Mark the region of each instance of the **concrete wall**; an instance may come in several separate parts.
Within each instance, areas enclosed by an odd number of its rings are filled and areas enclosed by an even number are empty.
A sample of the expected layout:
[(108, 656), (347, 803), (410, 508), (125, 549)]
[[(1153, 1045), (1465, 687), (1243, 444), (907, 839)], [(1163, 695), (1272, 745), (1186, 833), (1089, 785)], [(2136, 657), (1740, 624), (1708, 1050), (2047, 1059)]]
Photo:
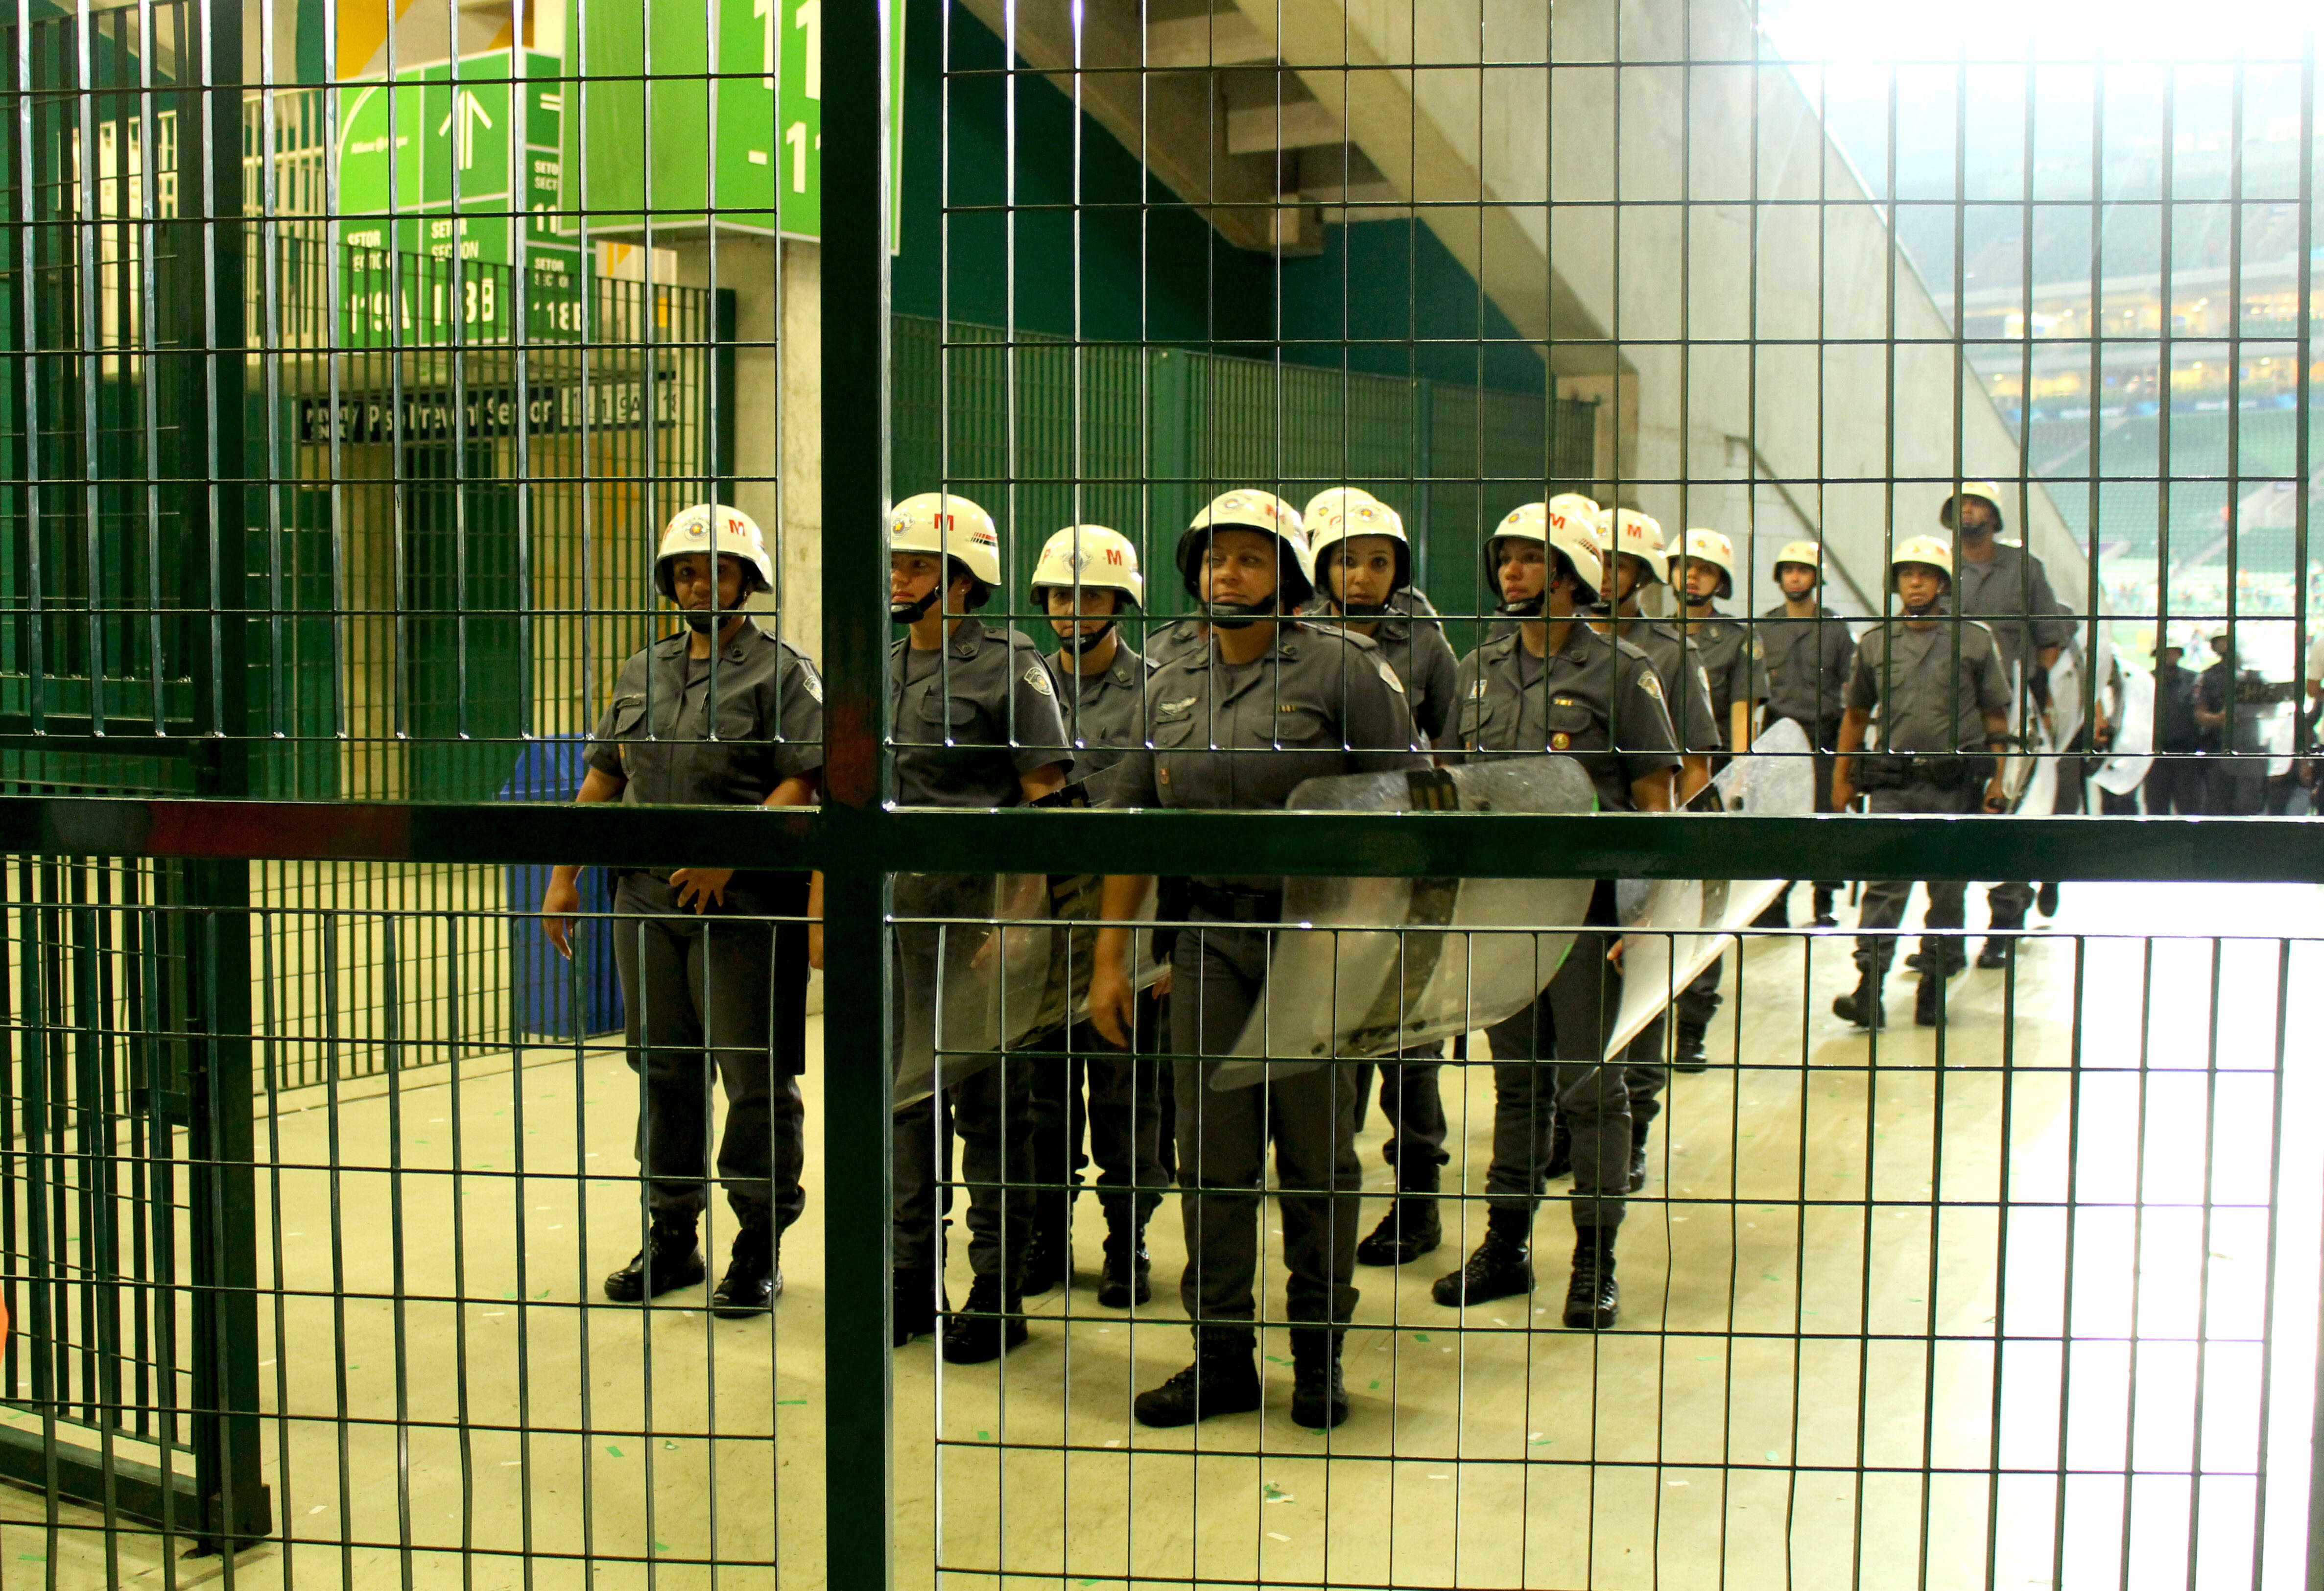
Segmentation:
[[(2006, 480), (2018, 472), (2018, 445), (1960, 356), (1949, 328), (1785, 67), (1749, 63), (1767, 51), (1738, 0), (1567, 0), (1552, 10), (1548, 0), (1238, 0), (1319, 97), (1340, 106), (1349, 133), (1409, 198), (1451, 205), (1420, 212), (1518, 328), (1546, 339), (1565, 393), (1611, 399), (1610, 485), (1668, 524), (1711, 524), (1750, 542), (1758, 593), (1774, 599), (1766, 574), (1775, 545), (1812, 525), (1843, 575), (1877, 594), (1887, 538), (1932, 531), (1953, 474)], [(2061, 598), (2078, 604), (2085, 587), (2080, 550), (2038, 485), (2006, 516), (2046, 560)], [(1476, 70), (1404, 70), (1414, 62), (1473, 64)]]

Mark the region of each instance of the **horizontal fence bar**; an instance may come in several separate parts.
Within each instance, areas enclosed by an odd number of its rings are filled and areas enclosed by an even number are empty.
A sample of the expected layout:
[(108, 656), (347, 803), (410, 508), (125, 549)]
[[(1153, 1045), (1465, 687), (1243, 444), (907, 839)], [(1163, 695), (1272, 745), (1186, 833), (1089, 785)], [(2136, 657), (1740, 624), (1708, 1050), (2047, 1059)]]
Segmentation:
[[(644, 866), (717, 864), (779, 871), (826, 866), (842, 850), (860, 868), (862, 843), (875, 837), (890, 870), (1040, 874), (1222, 872), (1239, 874), (1569, 878), (1770, 878), (1805, 874), (1860, 878), (2031, 878), (2054, 882), (2324, 883), (2324, 819), (1857, 815), (1788, 818), (1708, 815), (1677, 823), (1660, 814), (1351, 813), (1151, 809), (1134, 811), (887, 809), (848, 813), (836, 825), (817, 809), (594, 804), (268, 802), (0, 796), (0, 853), (51, 855)], [(1318, 846), (1315, 825), (1329, 825), (1333, 843)]]

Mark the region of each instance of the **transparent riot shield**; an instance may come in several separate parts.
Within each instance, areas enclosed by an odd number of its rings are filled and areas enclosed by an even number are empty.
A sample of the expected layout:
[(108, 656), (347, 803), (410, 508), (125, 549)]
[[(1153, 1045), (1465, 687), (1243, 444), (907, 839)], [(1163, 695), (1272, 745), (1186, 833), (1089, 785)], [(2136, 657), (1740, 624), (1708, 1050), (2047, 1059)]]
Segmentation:
[(2021, 748), (2004, 762), (2004, 788), (2013, 810), (2044, 816), (2054, 811), (2061, 748), (2070, 744), (2081, 726), (2081, 685), (2079, 659), (2070, 648), (2062, 652), (2048, 672), (2052, 708), (2035, 711), (2021, 725), (2020, 711), (2033, 708), (2030, 697), (2021, 700), (2014, 690), (2010, 728), (2020, 736)]
[(895, 1104), (900, 1108), (993, 1063), (1000, 1054), (1038, 1031), (1061, 933), (1056, 929), (1049, 878), (1037, 874), (909, 874), (897, 876), (894, 892)]
[[(1756, 918), (1784, 886), (1783, 881), (1657, 880), (1648, 883), (1624, 883), (1617, 891), (1617, 910), (1624, 930), (1623, 991), (1606, 1054), (1610, 1062), (1694, 978), (1731, 945), (1734, 934)], [(1712, 781), (1721, 811), (1805, 817), (1814, 811), (1813, 762), (1808, 739), (1797, 723), (1781, 719), (1755, 739), (1751, 752), (1732, 760)]]
[[(1377, 1057), (1489, 1026), (1526, 1006), (1554, 974), (1589, 904), (1591, 880), (1312, 877), (1286, 881), (1284, 928), (1275, 933), (1262, 998), (1227, 1062), (1215, 1068), (1211, 1086), (1222, 1091), (1302, 1072), (1330, 1060)], [(1414, 773), (1341, 776), (1305, 782), (1294, 791), (1290, 806), (1302, 810), (1367, 811), (1443, 810), (1584, 813), (1596, 809), (1589, 776), (1568, 757), (1538, 757), (1489, 762)]]
[(2117, 651), (2114, 663), (2122, 683), (2119, 713), (2107, 759), (2093, 780), (2102, 791), (2118, 797), (2138, 789), (2153, 765), (2153, 751), (2154, 681), (2149, 671), (2128, 661)]

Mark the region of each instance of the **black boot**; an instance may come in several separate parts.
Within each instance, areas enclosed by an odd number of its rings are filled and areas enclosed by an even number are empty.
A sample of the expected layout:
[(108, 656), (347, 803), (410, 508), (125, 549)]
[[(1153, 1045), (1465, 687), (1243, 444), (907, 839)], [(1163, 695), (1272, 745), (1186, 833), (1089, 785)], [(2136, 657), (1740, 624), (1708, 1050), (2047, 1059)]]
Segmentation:
[(701, 1282), (706, 1272), (698, 1243), (696, 1216), (657, 1216), (652, 1220), (645, 1247), (622, 1268), (608, 1275), (603, 1284), (605, 1296), (615, 1302), (638, 1302)]
[(1157, 1387), (1138, 1394), (1133, 1404), (1134, 1417), (1145, 1426), (1162, 1428), (1181, 1427), (1217, 1416), (1251, 1411), (1261, 1407), (1262, 1392), (1255, 1361), (1255, 1337), (1248, 1328), (1198, 1328), (1195, 1361)]
[(1818, 928), (1831, 928), (1838, 925), (1834, 909), (1837, 892), (1835, 886), (1819, 883), (1813, 887), (1813, 923)]
[(939, 1297), (937, 1273), (931, 1268), (899, 1268), (892, 1273), (893, 1346), (902, 1347), (918, 1337), (936, 1332), (940, 1308), (949, 1309), (948, 1296)]
[(2061, 887), (2056, 882), (2046, 882), (2039, 884), (2034, 909), (2046, 919), (2054, 919), (2058, 912), (2061, 897)]
[(784, 1285), (779, 1263), (779, 1242), (770, 1211), (744, 1216), (732, 1244), (729, 1265), (711, 1296), (711, 1311), (721, 1318), (740, 1318), (767, 1312)]
[(1425, 1167), (1399, 1168), (1399, 1191), (1376, 1228), (1359, 1243), (1355, 1255), (1360, 1263), (1375, 1266), (1401, 1266), (1439, 1248), (1443, 1239), (1436, 1196), (1439, 1186), (1439, 1169), (1432, 1159)]
[(1925, 976), (1934, 969), (1941, 977), (1950, 977), (1965, 970), (1969, 961), (1963, 940), (1949, 938), (1940, 942), (1934, 953), (1925, 949), (1915, 951), (1905, 958), (1906, 967)]
[(1860, 965), (1859, 982), (1855, 991), (1834, 999), (1831, 1008), (1834, 1014), (1859, 1028), (1874, 1030), (1886, 1025), (1881, 989), (1885, 977), (1885, 967)]
[(1433, 1285), (1432, 1295), (1441, 1306), (1457, 1308), (1532, 1292), (1536, 1281), (1528, 1253), (1532, 1214), (1527, 1209), (1489, 1209), (1487, 1235), (1462, 1270), (1439, 1278)]
[(1619, 1289), (1615, 1274), (1615, 1227), (1578, 1227), (1573, 1268), (1563, 1316), (1563, 1323), (1569, 1329), (1611, 1329), (1618, 1319)]
[(1706, 1071), (1709, 1064), (1705, 1047), (1706, 1025), (1681, 1020), (1675, 1026), (1674, 1046), (1671, 1063), (1674, 1070), (1684, 1073), (1701, 1073)]
[(1291, 1411), (1294, 1423), (1305, 1429), (1318, 1429), (1335, 1428), (1346, 1420), (1351, 1411), (1342, 1377), (1341, 1357), (1343, 1331), (1294, 1327), (1291, 1336), (1295, 1383)]
[(1646, 1184), (1648, 1170), (1647, 1144), (1651, 1129), (1650, 1122), (1633, 1121), (1627, 1191), (1633, 1193), (1640, 1191)]
[(1072, 1271), (1070, 1228), (1065, 1220), (1042, 1220), (1036, 1224), (1021, 1260), (1020, 1290), (1028, 1297), (1046, 1293), (1070, 1283)]
[(999, 1275), (977, 1275), (962, 1310), (949, 1315), (944, 1327), (941, 1353), (946, 1363), (968, 1364), (989, 1363), (1028, 1340), (1029, 1329), (1021, 1313), (1021, 1298), (1008, 1293)]
[(1125, 1309), (1151, 1300), (1150, 1263), (1144, 1239), (1144, 1219), (1119, 1222), (1110, 1219), (1103, 1248), (1102, 1268), (1098, 1302), (1106, 1308)]
[(1919, 980), (1916, 991), (1914, 1018), (1916, 1025), (1925, 1029), (1939, 1026), (1941, 1008), (1946, 986), (1944, 979), (1923, 974)]
[(2001, 970), (2009, 965), (2016, 939), (2015, 933), (1991, 933), (1985, 940), (1976, 960), (1977, 967), (1985, 970)]

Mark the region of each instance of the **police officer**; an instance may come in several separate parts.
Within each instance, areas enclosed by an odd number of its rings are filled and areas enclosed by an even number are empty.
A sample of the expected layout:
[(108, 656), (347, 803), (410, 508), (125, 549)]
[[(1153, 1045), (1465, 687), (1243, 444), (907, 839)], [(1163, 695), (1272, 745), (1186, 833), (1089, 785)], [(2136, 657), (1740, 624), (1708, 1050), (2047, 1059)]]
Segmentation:
[[(1455, 704), (1457, 663), (1438, 622), (1413, 616), (1397, 606), (1410, 595), (1413, 559), (1400, 514), (1376, 498), (1351, 487), (1321, 495), (1305, 520), (1315, 558), (1319, 590), (1302, 613), (1317, 624), (1334, 624), (1373, 640), (1404, 686), (1416, 726), (1429, 745), (1443, 744)], [(1441, 1224), (1436, 1199), (1447, 1129), (1438, 1080), (1442, 1043), (1386, 1059), (1379, 1068), (1380, 1108), (1391, 1129), (1382, 1152), (1397, 1177), (1397, 1196), (1379, 1223), (1357, 1246), (1358, 1263), (1388, 1267), (1406, 1263), (1441, 1246)], [(1360, 1089), (1369, 1089), (1370, 1064), (1357, 1068)]]
[[(974, 616), (1001, 582), (997, 531), (982, 507), (954, 494), (924, 493), (896, 504), (889, 518), (891, 619), (907, 632), (891, 648), (890, 680), (896, 787), (900, 804), (983, 809), (1014, 807), (1061, 790), (1072, 764), (1052, 679), (1031, 639), (1012, 628), (991, 629)], [(963, 1140), (962, 1173), (968, 1185), (972, 1290), (964, 1308), (946, 1320), (942, 1353), (949, 1363), (987, 1363), (1027, 1339), (1019, 1282), (1023, 1250), (1031, 1235), (1031, 1060), (1004, 1058), (898, 1113), (894, 1144), (894, 1335), (898, 1346), (934, 1328), (944, 1300), (940, 1207), (948, 1208), (949, 1134), (956, 1129)], [(991, 881), (977, 875), (918, 874), (898, 879), (895, 893), (898, 917), (986, 917), (991, 911)], [(899, 928), (899, 979), (935, 980), (957, 953), (940, 957), (939, 930), (925, 925)], [(1001, 902), (1004, 916), (1028, 914), (1039, 902)]]
[[(1532, 1005), (1489, 1030), (1496, 1094), (1492, 1156), (1486, 1180), (1487, 1233), (1462, 1269), (1437, 1280), (1432, 1291), (1438, 1303), (1455, 1308), (1530, 1292), (1535, 1285), (1530, 1244), (1534, 1213), (1551, 1174), (1553, 1125), (1563, 1116), (1571, 1134), (1576, 1245), (1563, 1318), (1569, 1328), (1608, 1329), (1619, 1316), (1614, 1245), (1629, 1188), (1633, 1138), (1630, 1091), (1624, 1067), (1603, 1060), (1621, 990), (1613, 883), (1600, 880), (1566, 957)], [(1452, 747), (1472, 758), (1550, 754), (1572, 756), (1590, 775), (1605, 810), (1669, 810), (1679, 755), (1660, 678), (1641, 652), (1581, 622), (1583, 608), (1600, 598), (1606, 560), (1591, 516), (1533, 503), (1511, 512), (1487, 542), (1488, 581), (1516, 631), (1486, 643), (1461, 663), (1461, 706)]]
[(2197, 679), (2192, 704), (2203, 772), (2203, 812), (2214, 816), (2255, 816), (2264, 811), (2267, 763), (2258, 707), (2237, 703), (2246, 676), (2239, 672), (2232, 628), (2217, 628), (2209, 638), (2214, 660)]
[[(1352, 1280), (1361, 1175), (1352, 1140), (1356, 1091), (1353, 1068), (1332, 1065), (1256, 1087), (1213, 1091), (1208, 1080), (1263, 996), (1272, 927), (1282, 916), (1281, 879), (1235, 875), (1222, 857), (1217, 871), (1189, 881), (1188, 927), (1175, 942), (1168, 1016), (1176, 1062), (1176, 1142), (1188, 1262), (1181, 1295), (1194, 1325), (1197, 1357), (1187, 1368), (1134, 1401), (1140, 1422), (1167, 1427), (1259, 1408), (1254, 1298), (1267, 1145), (1274, 1142), (1294, 1355), (1293, 1420), (1308, 1428), (1336, 1426), (1349, 1412), (1340, 1372), (1341, 1336), (1358, 1296)], [(1278, 809), (1309, 777), (1425, 769), (1403, 685), (1369, 639), (1299, 622), (1296, 615), (1314, 592), (1313, 565), (1298, 514), (1268, 493), (1240, 488), (1214, 499), (1179, 540), (1177, 567), (1211, 626), (1206, 649), (1158, 669), (1150, 683), (1144, 741), (1120, 765), (1111, 801), (1123, 807)], [(1092, 1016), (1109, 1041), (1127, 1042), (1131, 1021), (1127, 927), (1100, 931), (1091, 995)], [(1134, 912), (1148, 881), (1124, 875), (1106, 881), (1103, 917), (1118, 923)]]
[[(642, 1249), (603, 1284), (608, 1299), (632, 1303), (695, 1284), (706, 1275), (696, 1227), (708, 1197), (706, 1168), (713, 1068), (728, 1102), (715, 1169), (738, 1223), (727, 1266), (710, 1300), (714, 1313), (733, 1318), (767, 1310), (780, 1288), (779, 1236), (802, 1213), (804, 1034), (807, 884), (805, 875), (696, 865), (622, 871), (615, 893), (615, 963), (623, 994), (626, 1054), (641, 1084), (635, 1147), (650, 1222)], [(772, 566), (758, 525), (727, 504), (699, 504), (677, 513), (662, 534), (654, 566), (655, 587), (681, 611), (685, 627), (631, 656), (592, 737), (579, 800), (715, 805), (804, 806), (816, 800), (823, 756), (822, 688), (811, 662), (742, 611), (750, 595), (772, 589)], [(555, 869), (541, 905), (549, 939), (568, 957), (578, 868)]]
[[(1121, 1309), (1152, 1297), (1144, 1230), (1169, 1175), (1166, 1068), (1155, 1058), (1160, 1001), (1142, 993), (1137, 1003), (1138, 1031), (1130, 1054), (1106, 1044), (1086, 1022), (1063, 1034), (1065, 1059), (1038, 1070), (1033, 1172), (1039, 1189), (1022, 1281), (1027, 1294), (1041, 1292), (1071, 1280), (1071, 1202), (1081, 1169), (1094, 1158), (1106, 1228), (1099, 1302)], [(1047, 660), (1075, 758), (1074, 770), (1094, 804), (1101, 804), (1113, 769), (1142, 740), (1150, 665), (1121, 637), (1121, 619), (1144, 605), (1144, 583), (1135, 547), (1120, 533), (1102, 525), (1079, 525), (1059, 531), (1042, 547), (1029, 594), (1058, 638), (1058, 648)], [(1068, 954), (1086, 958), (1091, 935), (1075, 935)]]
[[(2071, 637), (2074, 627), (2054, 595), (2042, 560), (2020, 545), (2002, 541), (2001, 488), (1994, 481), (1966, 482), (1940, 505), (1939, 523), (1956, 532), (1952, 611), (1986, 623), (1997, 642), (2006, 675), (2022, 680), (2025, 700), (2016, 715), (2029, 746), (2034, 712), (2049, 710), (2049, 671)], [(2031, 882), (2009, 881), (1994, 884), (1987, 892), (1988, 934), (1976, 960), (1980, 968), (2001, 968), (2037, 893)], [(1949, 941), (1942, 948), (1949, 957), (1959, 948)]]
[[(1774, 574), (1784, 600), (1761, 613), (1757, 627), (1767, 680), (1769, 721), (1786, 717), (1799, 726), (1813, 749), (1815, 811), (1831, 811), (1831, 762), (1845, 706), (1845, 694), (1853, 662), (1856, 643), (1848, 624), (1820, 601), (1821, 548), (1812, 541), (1787, 542), (1776, 553)], [(1837, 925), (1832, 909), (1840, 883), (1820, 880), (1812, 884), (1813, 923), (1819, 928)], [(1759, 926), (1788, 927), (1789, 885), (1759, 920)]]
[[(1702, 667), (1710, 693), (1712, 719), (1720, 730), (1725, 750), (1712, 758), (1712, 772), (1751, 746), (1756, 712), (1768, 692), (1759, 644), (1748, 627), (1720, 614), (1714, 603), (1733, 594), (1735, 562), (1731, 541), (1719, 532), (1697, 528), (1672, 540), (1672, 581), (1682, 597), (1680, 628), (1689, 653)], [(1709, 1023), (1722, 1000), (1719, 991), (1724, 963), (1723, 956), (1698, 975), (1674, 999), (1672, 1064), (1676, 1070), (1697, 1073), (1706, 1068), (1705, 1039)]]
[[(1917, 537), (1897, 543), (1891, 555), (1891, 590), (1901, 615), (1886, 618), (1861, 637), (1850, 679), (1834, 771), (1833, 805), (1845, 810), (1860, 790), (1875, 813), (1965, 813), (2006, 807), (1998, 759), (2008, 748), (2009, 677), (1996, 634), (1981, 622), (1947, 615), (1945, 601), (1953, 576), (1952, 549), (1937, 537)], [(1866, 1030), (1884, 1025), (1882, 986), (1895, 947), (1892, 931), (1902, 920), (1912, 881), (1883, 881), (1866, 885), (1858, 918), (1857, 989), (1834, 1000), (1833, 1013)], [(1914, 1018), (1921, 1026), (1936, 1026), (1946, 977), (1939, 939), (1925, 936)], [(1966, 884), (1960, 881), (1929, 881), (1924, 928), (1933, 931), (1963, 927)], [(1867, 738), (1878, 709), (1879, 750), (1868, 755)]]
[[(1673, 797), (1675, 806), (1690, 803), (1710, 784), (1712, 762), (1727, 749), (1726, 731), (1712, 700), (1708, 673), (1676, 624), (1646, 617), (1642, 602), (1648, 590), (1669, 580), (1667, 553), (1661, 527), (1651, 516), (1630, 510), (1600, 513), (1599, 524), (1609, 555), (1610, 590), (1605, 594), (1613, 633), (1642, 652), (1653, 665), (1672, 713), (1684, 760)], [(1631, 1041), (1627, 1050), (1632, 1131), (1630, 1190), (1643, 1189), (1647, 1176), (1647, 1144), (1668, 1081), (1669, 1016), (1660, 1012)], [(1563, 1134), (1553, 1175), (1569, 1164)], [(1689, 1067), (1700, 1070), (1703, 1055), (1699, 1039)]]

